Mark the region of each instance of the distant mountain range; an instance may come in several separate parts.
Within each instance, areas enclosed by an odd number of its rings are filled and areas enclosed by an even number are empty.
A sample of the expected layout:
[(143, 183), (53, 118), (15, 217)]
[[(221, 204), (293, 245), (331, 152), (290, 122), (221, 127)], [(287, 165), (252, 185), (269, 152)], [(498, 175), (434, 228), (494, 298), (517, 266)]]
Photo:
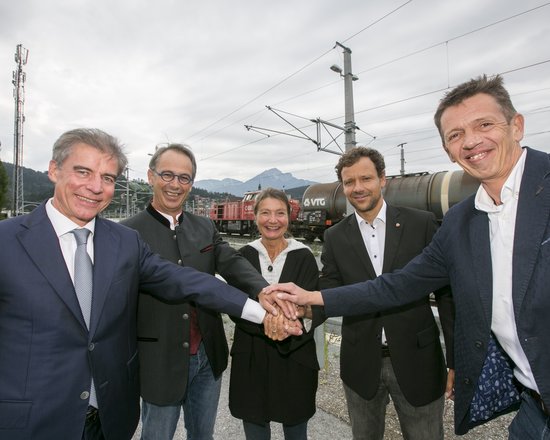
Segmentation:
[[(303, 193), (308, 186), (317, 182), (296, 178), (289, 173), (283, 173), (276, 168), (272, 168), (244, 182), (234, 179), (227, 178), (219, 180), (212, 179), (195, 181), (193, 191), (196, 192), (200, 189), (213, 193), (228, 193), (241, 198), (245, 192), (256, 190), (261, 184), (261, 188), (274, 187), (274, 188), (283, 189), (294, 198), (301, 198)], [(29, 168), (23, 167), (24, 190), (25, 194), (25, 201), (36, 203), (46, 199), (53, 195), (53, 184), (49, 179), (46, 171), (40, 172)], [(8, 180), (8, 189), (7, 198), (11, 200), (12, 194), (11, 182), (13, 175), (13, 165), (10, 163), (2, 162), (7, 174)], [(131, 185), (147, 185), (140, 181), (132, 181)], [(113, 203), (120, 202), (120, 198), (117, 194)], [(117, 190), (123, 191), (118, 184)], [(147, 192), (143, 189), (140, 189), (141, 192)], [(122, 182), (123, 176), (120, 177)]]
[(308, 180), (295, 178), (291, 173), (282, 173), (278, 168), (273, 168), (267, 170), (256, 176), (244, 182), (235, 179), (227, 178), (220, 180), (213, 179), (199, 180), (194, 183), (194, 187), (204, 189), (211, 192), (229, 193), (238, 196), (243, 196), (245, 192), (257, 190), (257, 189), (271, 187), (279, 189), (290, 189), (304, 186), (308, 186), (316, 182)]

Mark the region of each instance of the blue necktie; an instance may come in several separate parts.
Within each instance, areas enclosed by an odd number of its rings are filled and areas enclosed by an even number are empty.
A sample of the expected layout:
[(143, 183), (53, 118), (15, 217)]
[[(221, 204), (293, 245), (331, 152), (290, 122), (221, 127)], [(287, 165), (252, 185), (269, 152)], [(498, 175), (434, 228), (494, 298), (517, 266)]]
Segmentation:
[[(90, 257), (87, 251), (87, 242), (90, 231), (84, 228), (82, 229), (75, 229), (71, 231), (74, 235), (77, 243), (77, 248), (75, 253), (74, 272), (74, 287), (87, 328), (89, 329), (90, 325), (93, 285), (93, 265)], [(98, 407), (94, 384), (92, 377), (90, 392), (90, 397), (89, 404), (97, 408)]]

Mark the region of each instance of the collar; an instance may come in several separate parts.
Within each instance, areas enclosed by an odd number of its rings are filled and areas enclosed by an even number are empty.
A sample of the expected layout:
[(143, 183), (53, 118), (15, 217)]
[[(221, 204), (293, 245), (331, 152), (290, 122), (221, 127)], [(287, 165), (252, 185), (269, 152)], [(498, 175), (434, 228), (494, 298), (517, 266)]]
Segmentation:
[[(383, 224), (386, 224), (387, 210), (387, 205), (384, 199), (383, 198), (383, 203), (381, 208), (373, 222), (373, 226), (377, 221), (377, 220)], [(366, 220), (361, 217), (357, 211), (354, 211), (355, 216), (358, 224), (360, 227), (361, 223), (369, 224)]]
[(70, 233), (73, 229), (84, 228), (89, 229), (93, 237), (95, 229), (95, 217), (88, 223), (82, 227), (71, 220), (63, 214), (54, 206), (52, 202), (52, 197), (46, 203), (45, 210), (46, 208), (46, 213), (55, 231), (57, 236), (60, 237), (65, 234)]
[[(304, 244), (292, 238), (287, 238), (287, 247), (281, 251), (281, 252), (277, 257), (281, 255), (287, 254), (290, 252), (298, 249), (307, 248)], [(249, 243), (249, 245), (264, 255), (269, 259), (267, 250), (261, 241), (261, 238), (253, 241)]]
[(182, 222), (183, 218), (183, 210), (178, 217), (178, 225), (174, 224), (174, 221), (172, 216), (161, 212), (156, 210), (150, 202), (146, 209), (148, 213), (152, 215), (155, 219), (168, 228), (172, 230)]
[(481, 211), (489, 213), (501, 211), (503, 206), (513, 198), (518, 198), (523, 174), (525, 166), (526, 157), (527, 153), (524, 147), (523, 151), (519, 159), (504, 184), (501, 190), (501, 197), (502, 205), (497, 206), (485, 190), (481, 184), (479, 187), (475, 199), (475, 208)]

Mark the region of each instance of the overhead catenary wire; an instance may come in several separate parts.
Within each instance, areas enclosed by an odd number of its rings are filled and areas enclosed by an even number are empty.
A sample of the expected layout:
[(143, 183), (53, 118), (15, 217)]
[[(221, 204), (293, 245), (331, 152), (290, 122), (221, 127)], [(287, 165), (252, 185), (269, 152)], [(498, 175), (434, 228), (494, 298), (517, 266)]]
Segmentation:
[[(394, 59), (361, 71), (360, 74), (422, 52), (439, 45), (448, 43), (488, 28), (500, 24), (550, 5), (549, 2), (530, 9), (493, 22), (445, 40)], [(203, 129), (196, 132), (193, 136), (204, 132), (215, 125), (231, 116), (248, 105), (284, 83), (288, 80), (304, 70), (329, 53), (332, 49), (326, 51), (296, 71), (247, 102)], [(426, 92), (370, 107), (357, 110), (356, 114), (366, 113), (370, 111), (399, 104), (433, 94), (441, 93), (448, 89), (451, 85), (449, 83), (447, 88), (439, 88)], [(265, 136), (260, 139), (230, 148), (212, 155), (202, 158), (202, 160), (208, 160), (263, 141), (267, 139)], [(327, 84), (282, 100), (277, 103), (278, 104), (309, 94), (334, 84), (339, 81), (333, 81)], [(499, 73), (506, 74), (542, 65), (550, 61), (550, 60), (543, 60), (529, 65), (519, 66)], [(372, 23), (342, 41), (348, 41), (373, 25), (379, 19)], [(214, 132), (209, 133), (202, 137), (201, 140), (208, 138), (209, 136), (237, 123), (237, 122), (227, 125)], [(370, 135), (375, 139), (379, 140), (388, 136), (376, 136)], [(338, 120), (341, 116), (327, 119), (333, 121)], [(261, 110), (253, 113), (253, 115), (257, 115), (266, 110)], [(295, 117), (301, 117), (295, 113), (292, 113)], [(361, 132), (368, 134), (366, 131), (361, 130)], [(276, 136), (271, 134), (270, 139)], [(402, 6), (411, 2), (405, 2)], [(301, 118), (308, 119), (306, 116)]]
[[(294, 72), (288, 75), (278, 82), (264, 91), (239, 106), (235, 109), (203, 128), (189, 136), (190, 140), (199, 134), (204, 132), (215, 125), (216, 125), (246, 107), (268, 93), (286, 82), (334, 50), (334, 46), (315, 58)], [(413, 0), (409, 0), (389, 13), (371, 23), (351, 36), (344, 40), (344, 42), (352, 38), (388, 17)], [(206, 136), (200, 139), (203, 140)]]

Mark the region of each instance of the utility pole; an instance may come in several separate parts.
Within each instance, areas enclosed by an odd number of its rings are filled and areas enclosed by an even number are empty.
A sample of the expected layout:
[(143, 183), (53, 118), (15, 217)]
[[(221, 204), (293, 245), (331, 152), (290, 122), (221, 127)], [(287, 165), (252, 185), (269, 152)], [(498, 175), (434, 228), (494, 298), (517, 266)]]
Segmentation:
[(356, 127), (354, 119), (353, 81), (359, 78), (352, 73), (351, 55), (352, 51), (347, 47), (336, 41), (336, 46), (337, 46), (343, 49), (344, 59), (344, 69), (342, 75), (342, 69), (334, 64), (330, 69), (340, 74), (344, 79), (345, 107), (345, 121), (344, 125), (345, 131), (345, 151), (349, 150), (356, 145), (355, 131)]
[(404, 149), (404, 145), (407, 143), (401, 143), (397, 145), (400, 147), (400, 165), (401, 163), (400, 175), (402, 175), (402, 177), (405, 173), (405, 162)]
[[(333, 65), (329, 68), (344, 78), (345, 106), (345, 121), (344, 125), (345, 143), (345, 151), (348, 151), (356, 146), (356, 141), (355, 135), (356, 125), (354, 119), (353, 85), (353, 82), (359, 78), (352, 73), (351, 58), (351, 49), (336, 41), (335, 45), (343, 49), (344, 59), (344, 67), (343, 74), (341, 68), (337, 65)], [(346, 211), (348, 215), (352, 214), (355, 210), (348, 200), (346, 200)]]
[(126, 167), (125, 171), (126, 175), (126, 218), (128, 218), (131, 216), (130, 211), (130, 192), (129, 173), (129, 167)]
[(15, 113), (14, 120), (14, 148), (13, 171), (13, 195), (12, 216), (22, 215), (24, 211), (23, 171), (22, 167), (23, 157), (23, 126), (25, 118), (24, 115), (24, 84), (27, 77), (22, 67), (27, 63), (28, 55), (28, 51), (20, 44), (16, 47), (15, 60), (17, 64), (17, 68), (13, 73), (13, 77), (12, 82), (14, 86)]

